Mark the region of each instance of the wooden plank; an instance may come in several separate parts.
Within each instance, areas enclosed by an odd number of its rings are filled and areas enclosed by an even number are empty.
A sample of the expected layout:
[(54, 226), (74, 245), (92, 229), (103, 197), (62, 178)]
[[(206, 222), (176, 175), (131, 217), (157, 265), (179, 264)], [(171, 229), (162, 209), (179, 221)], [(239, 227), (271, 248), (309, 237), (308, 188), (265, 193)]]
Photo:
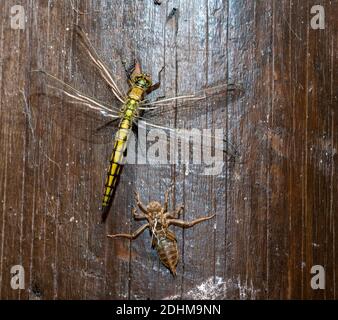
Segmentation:
[[(195, 227), (190, 230), (184, 231), (184, 260), (183, 299), (206, 299), (223, 297), (222, 289), (224, 280), (224, 245), (226, 177), (226, 156), (222, 166), (207, 174), (206, 157), (206, 150), (203, 150), (202, 161), (202, 166), (190, 166), (188, 174), (183, 173), (189, 168), (183, 168), (181, 175), (184, 181), (186, 210), (185, 219), (190, 220), (199, 216), (216, 214), (215, 218), (211, 221)], [(181, 10), (180, 19), (188, 19), (187, 31), (183, 30), (182, 34), (189, 34), (189, 40), (185, 41), (182, 52), (182, 56), (188, 52), (188, 59), (183, 61), (181, 69), (180, 84), (182, 88), (186, 87), (190, 79), (194, 79), (193, 84), (186, 91), (226, 82), (226, 20), (227, 6), (221, 1), (207, 1), (198, 5), (194, 2), (187, 3)], [(225, 96), (218, 100), (213, 99), (207, 100), (205, 104), (199, 103), (188, 113), (179, 112), (180, 118), (184, 118), (191, 128), (206, 129), (222, 129), (226, 136), (226, 125)], [(196, 289), (199, 287), (206, 287), (205, 291)], [(196, 16), (200, 19), (190, 18)], [(185, 70), (191, 71), (187, 74)]]
[(269, 210), (268, 203), (270, 194), (269, 185), (269, 157), (267, 142), (264, 136), (266, 130), (271, 99), (271, 16), (272, 8), (270, 2), (234, 1), (229, 1), (229, 81), (243, 84), (243, 92), (242, 96), (229, 99), (228, 109), (229, 115), (229, 139), (238, 148), (241, 157), (235, 166), (229, 168), (227, 221), (226, 230), (226, 271), (228, 279), (226, 292), (227, 298), (246, 299), (267, 298), (267, 264), (268, 238), (267, 227)]
[[(334, 109), (337, 104), (337, 97), (334, 98), (333, 88), (337, 88), (337, 79), (333, 77), (334, 69), (332, 57), (334, 51), (332, 39), (337, 33), (333, 19), (330, 14), (325, 23), (325, 30), (313, 30), (310, 25), (307, 30), (307, 37), (306, 76), (305, 91), (306, 99), (305, 112), (306, 118), (304, 118), (305, 126), (304, 157), (304, 191), (305, 195), (304, 204), (304, 231), (303, 244), (305, 260), (303, 280), (304, 284), (303, 298), (322, 299), (333, 299), (335, 295), (335, 286), (334, 273), (335, 263), (328, 262), (328, 255), (335, 247), (333, 230), (335, 226), (332, 214), (332, 201), (333, 177), (332, 172), (335, 162), (332, 156), (332, 149), (328, 145), (334, 145), (337, 132), (334, 127), (337, 117), (334, 117)], [(324, 267), (326, 274), (326, 290), (313, 290), (310, 285), (311, 277), (311, 268), (315, 265), (320, 265)], [(326, 12), (337, 13), (338, 3), (324, 1), (320, 2), (310, 1), (307, 8), (308, 13), (312, 6), (322, 5)]]
[[(215, 299), (337, 299), (337, 200), (337, 111), (337, 36), (336, 19), (338, 8), (336, 1), (270, 1), (228, 0), (189, 1), (169, 0), (158, 6), (151, 1), (72, 1), (79, 12), (72, 11), (71, 1), (23, 1), (27, 22), (24, 30), (11, 30), (9, 16), (10, 8), (18, 3), (11, 0), (0, 3), (0, 151), (0, 299), (177, 299), (202, 298)], [(112, 146), (108, 135), (100, 140), (92, 135), (99, 122), (79, 114), (65, 101), (57, 101), (44, 95), (45, 81), (32, 70), (44, 69), (82, 91), (118, 107), (106, 86), (78, 50), (70, 28), (75, 23), (80, 24), (122, 85), (125, 74), (120, 65), (121, 58), (129, 62), (136, 56), (141, 59), (144, 69), (157, 80), (157, 72), (165, 65), (162, 87), (151, 97), (180, 95), (222, 82), (241, 84), (242, 90), (197, 103), (191, 108), (178, 108), (165, 112), (155, 110), (146, 115), (155, 123), (197, 129), (205, 128), (224, 129), (230, 150), (233, 144), (239, 151), (234, 161), (228, 161), (217, 175), (201, 175), (202, 166), (181, 164), (150, 164), (126, 165), (110, 215), (105, 225), (101, 224), (99, 210), (105, 173)], [(132, 220), (131, 209), (135, 204), (133, 193), (138, 190), (144, 203), (154, 200), (163, 201), (165, 192), (172, 182), (175, 187), (169, 203), (172, 208), (181, 203), (185, 205), (184, 220), (191, 220), (210, 213), (216, 213), (216, 219), (187, 230), (174, 229), (178, 239), (179, 261), (176, 279), (161, 265), (155, 251), (150, 248), (151, 239), (147, 231), (133, 242), (105, 238), (107, 234), (135, 230), (140, 224)], [(326, 290), (313, 290), (310, 285), (312, 265), (323, 265), (326, 272)], [(25, 268), (25, 290), (13, 290), (10, 285), (10, 267), (18, 264)], [(326, 22), (324, 30), (313, 30), (310, 25), (312, 5), (324, 5)]]
[(29, 173), (25, 170), (28, 160), (28, 142), (27, 138), (28, 128), (25, 116), (25, 106), (22, 92), (26, 92), (27, 84), (25, 80), (29, 71), (29, 66), (26, 62), (26, 58), (29, 54), (28, 31), (12, 29), (8, 14), (12, 6), (17, 3), (10, 1), (1, 4), (1, 83), (0, 81), (1, 91), (0, 97), (1, 101), (1, 151), (0, 177), (1, 185), (0, 189), (1, 199), (1, 236), (0, 279), (0, 295), (6, 299), (18, 299), (27, 297), (26, 292), (12, 290), (10, 284), (10, 270), (13, 265), (22, 265), (29, 271), (29, 264), (25, 254), (26, 242), (32, 240), (31, 229), (27, 234), (25, 230), (25, 222), (31, 218), (26, 219), (24, 203), (30, 186), (26, 183)]

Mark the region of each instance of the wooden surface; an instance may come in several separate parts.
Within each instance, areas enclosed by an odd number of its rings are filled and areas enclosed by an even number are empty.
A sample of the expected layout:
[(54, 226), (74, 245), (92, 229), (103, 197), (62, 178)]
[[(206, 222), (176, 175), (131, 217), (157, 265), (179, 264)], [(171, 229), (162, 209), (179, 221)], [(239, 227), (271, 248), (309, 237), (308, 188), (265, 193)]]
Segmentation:
[[(0, 298), (5, 299), (148, 299), (181, 298), (234, 299), (337, 299), (338, 271), (336, 261), (338, 257), (337, 176), (337, 75), (338, 1), (293, 0), (269, 1), (237, 0), (163, 0), (160, 6), (151, 1), (83, 0), (78, 8), (86, 15), (75, 14), (69, 1), (22, 0), (3, 0), (0, 5), (1, 18), (0, 35), (0, 218)], [(104, 174), (112, 145), (92, 142), (79, 115), (66, 113), (66, 104), (55, 110), (40, 94), (43, 83), (30, 71), (44, 69), (88, 93), (109, 101), (113, 99), (98, 76), (77, 61), (70, 28), (74, 22), (80, 24), (109, 66), (116, 74), (116, 52), (128, 58), (135, 53), (141, 58), (145, 70), (156, 76), (160, 68), (165, 65), (164, 84), (156, 94), (169, 96), (189, 92), (220, 82), (242, 84), (242, 93), (225, 95), (216, 101), (205, 101), (191, 110), (184, 109), (162, 115), (154, 113), (158, 123), (176, 125), (180, 119), (192, 128), (224, 128), (229, 141), (238, 147), (239, 159), (226, 165), (219, 176), (204, 176), (187, 172), (185, 165), (167, 166), (140, 165), (126, 167), (110, 217), (105, 226), (98, 222)], [(180, 258), (175, 280), (159, 262), (157, 255), (150, 247), (150, 237), (146, 232), (131, 244), (127, 241), (106, 239), (106, 234), (135, 230), (140, 223), (131, 221), (131, 208), (134, 204), (133, 191), (139, 191), (144, 202), (163, 199), (165, 190), (174, 182), (176, 190), (170, 205), (185, 204), (184, 218), (190, 220), (210, 212), (217, 214), (216, 219), (184, 231), (176, 228)], [(26, 8), (26, 30), (12, 30), (10, 26), (10, 8), (19, 2)], [(312, 265), (323, 265), (326, 272), (326, 290), (313, 290), (310, 285)], [(25, 290), (13, 290), (10, 285), (10, 267), (19, 264), (25, 268)], [(325, 30), (312, 30), (310, 8), (317, 4), (324, 5), (326, 16)], [(177, 8), (176, 14), (167, 20), (173, 8)], [(81, 130), (86, 137), (78, 137)]]

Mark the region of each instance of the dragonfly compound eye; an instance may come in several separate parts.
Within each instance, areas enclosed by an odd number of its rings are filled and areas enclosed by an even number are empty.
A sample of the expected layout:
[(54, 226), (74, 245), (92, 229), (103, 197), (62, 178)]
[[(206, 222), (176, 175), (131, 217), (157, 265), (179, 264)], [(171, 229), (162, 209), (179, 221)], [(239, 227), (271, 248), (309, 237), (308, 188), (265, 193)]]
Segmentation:
[(152, 81), (150, 75), (144, 74), (142, 74), (137, 77), (136, 76), (135, 83), (136, 85), (141, 87), (145, 89), (146, 89), (152, 86)]

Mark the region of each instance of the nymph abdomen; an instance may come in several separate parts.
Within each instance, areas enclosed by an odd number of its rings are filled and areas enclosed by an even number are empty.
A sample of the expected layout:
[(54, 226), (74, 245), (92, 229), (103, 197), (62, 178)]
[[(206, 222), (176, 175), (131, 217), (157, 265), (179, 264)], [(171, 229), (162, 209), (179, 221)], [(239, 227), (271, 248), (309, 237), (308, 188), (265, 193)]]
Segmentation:
[(178, 255), (177, 242), (178, 241), (169, 239), (166, 237), (162, 237), (160, 238), (159, 238), (156, 245), (156, 249), (158, 253), (160, 259), (163, 264), (171, 271), (173, 275), (176, 275), (176, 268), (178, 261)]

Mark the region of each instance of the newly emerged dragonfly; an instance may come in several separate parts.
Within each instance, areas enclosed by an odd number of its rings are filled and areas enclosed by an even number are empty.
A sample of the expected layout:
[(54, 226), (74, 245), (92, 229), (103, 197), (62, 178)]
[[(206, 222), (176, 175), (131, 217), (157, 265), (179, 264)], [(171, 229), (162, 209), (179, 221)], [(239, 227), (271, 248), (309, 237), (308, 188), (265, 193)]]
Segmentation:
[[(117, 130), (114, 137), (112, 151), (105, 181), (102, 205), (102, 221), (106, 219), (112, 204), (122, 169), (127, 159), (127, 148), (134, 126), (137, 125), (144, 128), (149, 127), (166, 130), (170, 134), (170, 138), (186, 141), (188, 149), (192, 138), (194, 139), (194, 133), (178, 130), (174, 128), (156, 124), (149, 122), (142, 114), (146, 111), (160, 109), (164, 107), (168, 108), (174, 104), (176, 105), (192, 107), (197, 102), (206, 98), (211, 95), (223, 94), (230, 90), (236, 90), (236, 86), (223, 85), (217, 86), (200, 91), (192, 95), (187, 95), (169, 98), (164, 98), (152, 102), (146, 101), (146, 96), (160, 87), (161, 81), (161, 70), (159, 74), (159, 79), (157, 83), (153, 84), (151, 76), (143, 72), (140, 63), (136, 62), (132, 69), (127, 72), (129, 89), (126, 93), (120, 86), (114, 77), (100, 57), (88, 38), (86, 34), (80, 27), (75, 25), (74, 30), (81, 48), (110, 88), (116, 99), (120, 103), (120, 107), (103, 103), (97, 99), (84, 94), (63, 81), (44, 71), (36, 70), (45, 75), (48, 81), (48, 87), (61, 92), (74, 104), (80, 105), (84, 110), (99, 114), (110, 121), (108, 123), (118, 124)], [(205, 147), (213, 147), (213, 151), (217, 150), (221, 152), (223, 162), (223, 153), (234, 153), (235, 149), (228, 143), (224, 139), (222, 134), (218, 136), (211, 133), (211, 129), (206, 132), (199, 133), (197, 139), (197, 145), (191, 148), (199, 148), (202, 140)], [(202, 152), (200, 150), (197, 157), (200, 157)]]

